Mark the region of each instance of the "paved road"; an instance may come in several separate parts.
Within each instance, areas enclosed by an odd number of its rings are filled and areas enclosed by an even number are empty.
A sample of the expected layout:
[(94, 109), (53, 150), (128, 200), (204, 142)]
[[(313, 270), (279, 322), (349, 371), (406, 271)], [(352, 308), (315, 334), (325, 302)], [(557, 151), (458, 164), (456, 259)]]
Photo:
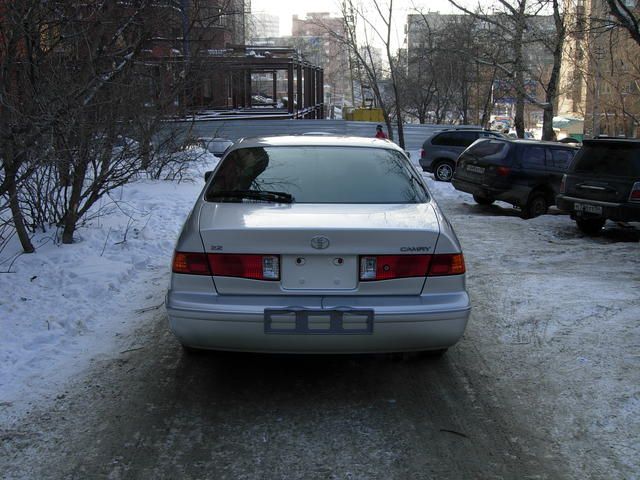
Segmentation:
[[(508, 399), (514, 392), (496, 390), (473, 341), (469, 338), (442, 359), (399, 359), (388, 356), (302, 357), (225, 354), (184, 356), (165, 326), (164, 314), (158, 311), (147, 330), (138, 332), (144, 348), (99, 363), (47, 412), (33, 412), (18, 437), (3, 438), (4, 478), (197, 478), (228, 479), (364, 479), (563, 478), (562, 464), (543, 438), (536, 438), (523, 416), (511, 410)], [(30, 456), (32, 463), (25, 464), (23, 456)]]

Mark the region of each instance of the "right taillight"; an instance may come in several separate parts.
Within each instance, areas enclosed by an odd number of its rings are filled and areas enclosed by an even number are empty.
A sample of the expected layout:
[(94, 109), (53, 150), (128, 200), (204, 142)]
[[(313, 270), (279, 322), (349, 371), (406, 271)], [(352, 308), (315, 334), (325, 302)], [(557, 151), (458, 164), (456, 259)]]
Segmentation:
[(457, 254), (437, 254), (432, 256), (429, 272), (429, 276), (440, 276), (464, 274), (466, 270), (464, 260), (463, 253)]
[(425, 153), (426, 153), (424, 149), (422, 147), (420, 150), (420, 158), (425, 158)]
[(629, 197), (629, 201), (632, 202), (640, 202), (640, 182), (635, 182), (631, 190)]
[(402, 278), (436, 276), (457, 275), (466, 273), (463, 254), (453, 254), (415, 255), (392, 255), (360, 256), (360, 281), (375, 281)]

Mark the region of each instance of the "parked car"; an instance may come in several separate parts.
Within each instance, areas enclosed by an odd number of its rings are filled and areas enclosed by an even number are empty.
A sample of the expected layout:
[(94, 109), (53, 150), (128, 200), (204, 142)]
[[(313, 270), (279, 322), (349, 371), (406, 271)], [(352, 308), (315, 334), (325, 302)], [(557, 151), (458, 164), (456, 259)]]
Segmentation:
[(545, 142), (525, 140), (497, 139), (483, 139), (474, 143), (460, 156), (452, 184), (458, 190), (472, 194), (475, 201), (480, 204), (488, 205), (497, 200), (501, 200), (520, 208), (524, 219), (546, 214), (549, 206), (555, 204), (555, 198), (559, 191), (562, 177), (578, 149), (574, 147), (554, 142)]
[(624, 139), (600, 139), (584, 140), (583, 145), (562, 182), (560, 193), (557, 198), (557, 205), (563, 210), (568, 211), (580, 230), (588, 234), (597, 234), (603, 227), (607, 219), (626, 222), (631, 221), (640, 221), (640, 140)]
[(218, 137), (198, 137), (198, 144), (204, 148), (217, 157), (222, 157), (226, 151), (234, 142), (226, 138)]
[(434, 178), (439, 181), (450, 181), (456, 168), (457, 159), (462, 152), (470, 145), (479, 138), (505, 138), (502, 134), (497, 132), (479, 129), (466, 128), (464, 129), (451, 129), (435, 132), (426, 139), (421, 149), (419, 162), (423, 170), (434, 174)]
[(209, 178), (180, 234), (173, 259), (171, 281), (166, 300), (170, 327), (187, 351), (195, 349), (293, 353), (351, 353), (425, 351), (442, 352), (462, 338), (470, 311), (469, 297), (465, 289), (465, 266), (461, 247), (450, 223), (432, 198), (423, 179), (401, 149), (391, 142), (365, 138), (296, 135), (242, 140), (233, 145)]

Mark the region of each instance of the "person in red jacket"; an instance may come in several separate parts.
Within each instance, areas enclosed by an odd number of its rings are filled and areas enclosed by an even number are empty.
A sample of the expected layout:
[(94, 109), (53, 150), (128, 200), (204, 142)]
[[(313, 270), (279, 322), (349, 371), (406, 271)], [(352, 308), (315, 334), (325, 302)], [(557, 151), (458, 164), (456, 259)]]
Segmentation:
[(378, 126), (377, 124), (375, 138), (382, 139), (386, 139), (388, 138), (386, 134), (384, 133), (382, 125), (379, 124)]

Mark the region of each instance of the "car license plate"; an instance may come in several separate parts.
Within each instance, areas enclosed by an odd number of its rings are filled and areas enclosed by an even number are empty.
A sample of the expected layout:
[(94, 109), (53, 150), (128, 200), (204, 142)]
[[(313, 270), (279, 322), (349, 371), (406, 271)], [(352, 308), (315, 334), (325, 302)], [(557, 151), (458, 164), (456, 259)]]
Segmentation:
[(602, 214), (603, 212), (602, 206), (587, 204), (578, 203), (574, 203), (574, 207), (575, 211), (596, 214)]
[(483, 174), (485, 172), (485, 168), (476, 166), (474, 165), (467, 165), (466, 169), (470, 172), (479, 174)]
[(343, 335), (364, 334), (372, 334), (374, 323), (374, 311), (370, 309), (359, 309), (343, 308), (328, 310), (324, 310), (297, 308), (289, 308), (285, 309), (264, 309), (264, 333), (269, 334), (310, 334), (314, 335), (339, 334)]

